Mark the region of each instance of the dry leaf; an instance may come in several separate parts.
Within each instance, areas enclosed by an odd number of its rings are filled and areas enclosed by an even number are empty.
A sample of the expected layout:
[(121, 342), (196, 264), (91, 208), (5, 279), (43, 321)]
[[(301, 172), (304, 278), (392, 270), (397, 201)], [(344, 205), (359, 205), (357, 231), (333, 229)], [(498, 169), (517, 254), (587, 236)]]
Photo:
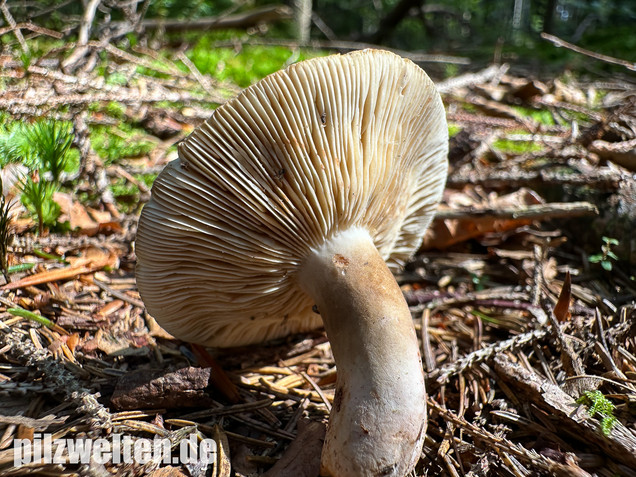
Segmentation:
[[(525, 219), (505, 219), (490, 217), (472, 217), (465, 219), (458, 219), (434, 220), (427, 232), (422, 243), (421, 250), (432, 249), (444, 249), (456, 244), (491, 233), (500, 233), (526, 225), (531, 224), (533, 220)], [(532, 189), (522, 188), (515, 192), (502, 196), (481, 198), (469, 193), (449, 190), (445, 192), (444, 200), (448, 206), (440, 206), (439, 211), (465, 208), (470, 207), (476, 211), (487, 208), (508, 208), (512, 207), (521, 208), (530, 205), (538, 204), (544, 202)]]
[(553, 312), (555, 316), (559, 322), (563, 322), (569, 319), (570, 315), (569, 311), (571, 298), (571, 278), (569, 272), (566, 272), (566, 276), (563, 285), (562, 289), (557, 302), (554, 308)]
[(72, 353), (74, 353), (76, 347), (79, 342), (79, 335), (77, 332), (73, 333), (66, 339), (66, 343), (69, 349)]

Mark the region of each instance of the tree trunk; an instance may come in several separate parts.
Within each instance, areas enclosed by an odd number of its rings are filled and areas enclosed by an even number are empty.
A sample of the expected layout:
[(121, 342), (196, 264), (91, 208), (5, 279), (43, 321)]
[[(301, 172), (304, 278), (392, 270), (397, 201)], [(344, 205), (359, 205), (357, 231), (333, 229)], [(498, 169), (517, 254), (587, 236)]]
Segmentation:
[(380, 21), (377, 31), (369, 36), (370, 37), (366, 40), (372, 43), (380, 43), (386, 40), (392, 33), (398, 25), (408, 14), (412, 8), (420, 8), (424, 2), (424, 0), (400, 0), (396, 6)]
[(296, 10), (295, 14), (298, 38), (299, 43), (303, 45), (307, 44), (310, 38), (310, 34), (312, 13), (312, 0), (294, 0), (294, 6)]

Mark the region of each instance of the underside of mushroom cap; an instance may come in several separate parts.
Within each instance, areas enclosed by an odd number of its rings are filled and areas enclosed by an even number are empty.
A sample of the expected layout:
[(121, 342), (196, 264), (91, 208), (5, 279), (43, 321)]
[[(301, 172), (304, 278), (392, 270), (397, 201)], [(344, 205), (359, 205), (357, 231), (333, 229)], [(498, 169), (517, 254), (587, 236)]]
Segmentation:
[(294, 275), (308, 253), (334, 234), (356, 226), (367, 229), (380, 253), (390, 266), (399, 266), (415, 252), (440, 200), (446, 176), (448, 134), (442, 102), (432, 82), (418, 66), (387, 51), (368, 50), (300, 62), (262, 80), (222, 106), (179, 146), (179, 158), (168, 165), (155, 181), (150, 202), (145, 206), (140, 219), (136, 243), (138, 288), (150, 314), (168, 331), (184, 340), (222, 347), (245, 345), (319, 327), (321, 318), (311, 310), (313, 303), (299, 288)]

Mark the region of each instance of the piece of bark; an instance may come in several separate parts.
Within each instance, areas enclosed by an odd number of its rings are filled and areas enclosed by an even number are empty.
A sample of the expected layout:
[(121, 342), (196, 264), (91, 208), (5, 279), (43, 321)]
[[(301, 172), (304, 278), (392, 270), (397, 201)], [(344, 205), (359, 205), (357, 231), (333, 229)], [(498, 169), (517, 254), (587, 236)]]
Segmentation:
[(311, 421), (307, 419), (301, 419), (298, 423), (298, 434), (296, 438), (290, 445), (281, 459), (268, 471), (264, 475), (264, 477), (318, 477), (320, 470), (320, 462), (321, 452), (325, 437), (326, 429), (325, 424), (321, 422)]
[(112, 405), (119, 410), (126, 410), (143, 408), (150, 409), (167, 409), (189, 407), (204, 407), (213, 405), (212, 397), (208, 393), (211, 377), (211, 368), (203, 368), (187, 367), (171, 372), (162, 371), (150, 372), (146, 370), (138, 370), (123, 375), (118, 382), (111, 398)]
[(613, 143), (601, 140), (593, 141), (589, 146), (589, 150), (603, 159), (613, 162), (633, 172), (636, 172), (636, 139), (631, 139), (631, 140)]
[(519, 395), (523, 395), (526, 402), (534, 404), (547, 412), (557, 421), (560, 431), (568, 434), (571, 438), (579, 440), (599, 448), (616, 462), (631, 468), (636, 468), (636, 435), (619, 421), (615, 423), (608, 436), (603, 434), (600, 422), (596, 419), (590, 417), (583, 406), (577, 404), (575, 400), (558, 386), (551, 383), (544, 378), (514, 362), (507, 356), (502, 354), (495, 357), (495, 372), (508, 384), (519, 391)]

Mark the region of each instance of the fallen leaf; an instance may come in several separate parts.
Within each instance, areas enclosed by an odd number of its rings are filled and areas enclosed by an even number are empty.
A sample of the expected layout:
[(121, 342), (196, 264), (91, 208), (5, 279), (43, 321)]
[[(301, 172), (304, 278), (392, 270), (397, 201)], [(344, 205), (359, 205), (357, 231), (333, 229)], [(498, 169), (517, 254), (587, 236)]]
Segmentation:
[(66, 339), (66, 343), (71, 352), (74, 353), (76, 347), (79, 342), (79, 335), (76, 331), (75, 333), (73, 333)]
[[(531, 219), (513, 219), (489, 217), (479, 217), (476, 213), (474, 217), (455, 219), (437, 219), (433, 221), (426, 234), (421, 246), (420, 250), (435, 249), (445, 249), (455, 244), (492, 233), (502, 233), (532, 223)], [(439, 211), (467, 208), (474, 209), (477, 214), (480, 209), (491, 208), (509, 208), (513, 207), (520, 208), (530, 205), (543, 203), (541, 199), (532, 189), (522, 188), (515, 192), (504, 196), (480, 198), (464, 192), (446, 190), (444, 200), (448, 205), (439, 207)]]
[(553, 312), (555, 316), (559, 322), (563, 322), (570, 318), (570, 313), (569, 311), (571, 298), (571, 278), (569, 272), (566, 272), (566, 274), (562, 289), (557, 302), (554, 308)]

